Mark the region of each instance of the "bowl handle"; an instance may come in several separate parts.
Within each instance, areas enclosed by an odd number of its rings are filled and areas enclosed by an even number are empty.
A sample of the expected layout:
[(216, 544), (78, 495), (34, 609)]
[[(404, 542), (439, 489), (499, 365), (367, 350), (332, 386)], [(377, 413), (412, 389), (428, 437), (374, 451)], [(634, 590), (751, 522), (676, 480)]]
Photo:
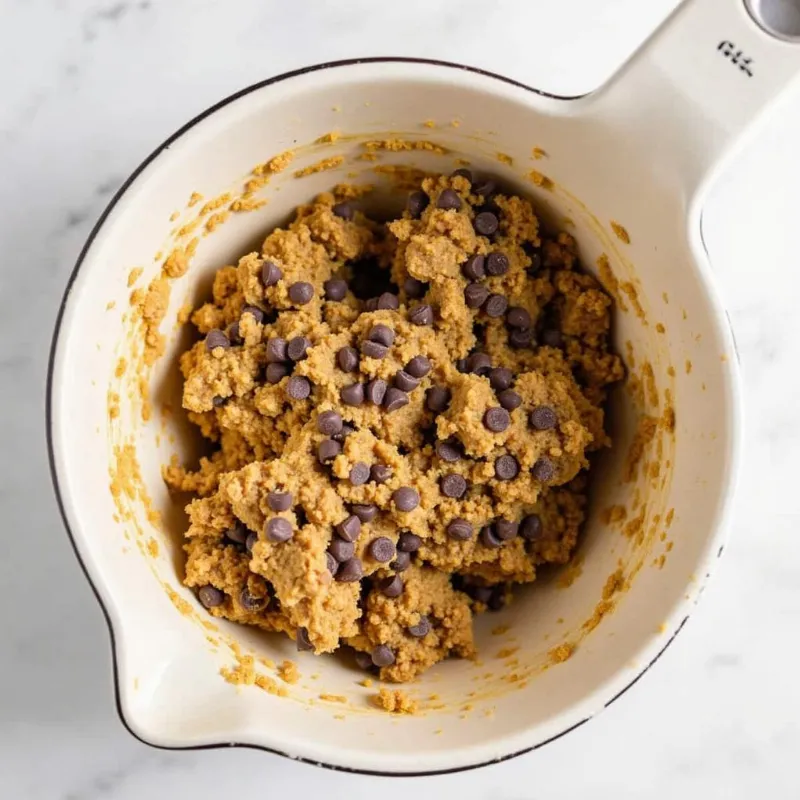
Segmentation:
[(660, 171), (665, 182), (683, 195), (687, 209), (698, 208), (708, 185), (729, 157), (754, 131), (781, 95), (800, 77), (800, 0), (689, 0), (681, 5), (606, 85), (586, 99), (589, 115), (627, 152), (636, 147)]

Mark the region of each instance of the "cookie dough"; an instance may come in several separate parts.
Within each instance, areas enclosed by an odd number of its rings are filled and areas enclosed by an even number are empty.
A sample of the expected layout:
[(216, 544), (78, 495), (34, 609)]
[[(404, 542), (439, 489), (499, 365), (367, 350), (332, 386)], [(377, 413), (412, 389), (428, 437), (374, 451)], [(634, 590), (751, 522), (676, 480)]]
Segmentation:
[(623, 377), (622, 361), (608, 347), (612, 302), (595, 279), (579, 269), (574, 239), (566, 233), (544, 234), (530, 201), (500, 192), (493, 182), (460, 170), (450, 176), (427, 177), (409, 197), (403, 215), (387, 223), (374, 222), (347, 193), (325, 194), (297, 209), (293, 222), (268, 234), (261, 250), (217, 271), (211, 299), (190, 317), (202, 336), (181, 358), (184, 409), (209, 444), (209, 454), (191, 469), (172, 462), (163, 473), (174, 492), (191, 492), (185, 580), (212, 615), (290, 635), (300, 649), (328, 654), (345, 645), (355, 650), (356, 663), (393, 682), (407, 681), (448, 656), (473, 656), (472, 617), (477, 612), (500, 609), (510, 599), (512, 585), (534, 581), (539, 565), (568, 561), (583, 523), (590, 452), (608, 445), (603, 409), (608, 385)]

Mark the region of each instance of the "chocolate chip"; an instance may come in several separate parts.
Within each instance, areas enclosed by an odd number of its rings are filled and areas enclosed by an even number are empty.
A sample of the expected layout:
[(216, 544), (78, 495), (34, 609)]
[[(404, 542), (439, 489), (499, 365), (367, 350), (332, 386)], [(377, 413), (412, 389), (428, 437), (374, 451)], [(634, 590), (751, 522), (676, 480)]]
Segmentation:
[(354, 383), (342, 388), (340, 392), (340, 398), (346, 405), (353, 406), (360, 406), (364, 401), (364, 388), (362, 384), (358, 383)]
[(393, 344), (395, 337), (394, 331), (386, 325), (380, 323), (373, 326), (370, 331), (367, 338), (372, 341), (380, 344), (389, 347)]
[(490, 236), (498, 231), (499, 223), (497, 216), (490, 211), (482, 211), (476, 215), (473, 222), (473, 226), (477, 234), (484, 236)]
[(220, 329), (212, 329), (207, 335), (205, 340), (206, 350), (210, 353), (217, 348), (221, 348), (226, 349), (230, 347), (230, 342), (227, 336)]
[(269, 261), (265, 261), (262, 265), (261, 279), (265, 289), (274, 285), (283, 277), (281, 269), (273, 262)]
[(212, 398), (212, 403), (213, 407), (217, 408), (222, 406), (226, 403), (228, 398), (217, 395)]
[(327, 550), (337, 562), (345, 562), (354, 556), (355, 552), (355, 543), (339, 538), (333, 538)]
[(467, 359), (467, 370), (471, 373), (481, 376), (485, 376), (489, 374), (491, 370), (491, 357), (487, 354), (482, 352), (478, 352), (470, 355)]
[(392, 477), (393, 471), (390, 466), (383, 464), (373, 464), (370, 471), (371, 480), (377, 483), (382, 484), (388, 481)]
[(321, 464), (324, 464), (336, 458), (342, 451), (342, 447), (340, 443), (329, 438), (321, 441), (318, 447), (318, 459)]
[(392, 575), (381, 580), (378, 585), (378, 589), (382, 592), (383, 595), (389, 598), (396, 598), (402, 594), (404, 587), (404, 583), (402, 579), (399, 575)]
[(344, 299), (347, 293), (348, 287), (346, 281), (342, 279), (333, 278), (324, 282), (323, 287), (326, 300), (335, 301), (340, 301)]
[(455, 499), (460, 499), (465, 493), (467, 489), (467, 483), (463, 476), (453, 473), (443, 476), (440, 480), (440, 489), (445, 496)]
[(271, 363), (267, 365), (265, 373), (266, 379), (269, 384), (274, 385), (280, 382), (285, 376), (289, 374), (289, 367), (283, 363)]
[(488, 316), (492, 318), (497, 318), (504, 315), (508, 307), (508, 299), (503, 295), (495, 293), (489, 296), (485, 304), (485, 310)]
[(467, 520), (460, 518), (456, 518), (449, 522), (446, 530), (449, 538), (459, 541), (466, 541), (472, 538), (473, 532), (472, 526)]
[(508, 340), (511, 347), (515, 349), (523, 349), (529, 347), (533, 342), (533, 331), (530, 329), (525, 329), (515, 328), (509, 333)]
[(419, 379), (411, 376), (409, 373), (404, 370), (400, 370), (395, 374), (394, 381), (394, 386), (403, 392), (408, 392), (412, 391), (418, 387), (420, 383)]
[(436, 414), (440, 413), (446, 410), (449, 405), (451, 397), (451, 392), (447, 387), (435, 386), (426, 390), (426, 408)]
[(360, 580), (363, 576), (363, 568), (361, 560), (357, 557), (353, 557), (342, 563), (341, 563), (336, 575), (336, 580), (340, 582), (355, 582)]
[(307, 399), (310, 396), (312, 387), (308, 378), (304, 376), (292, 376), (289, 380), (287, 386), (287, 393), (290, 398), (297, 400)]
[(368, 357), (378, 359), (383, 359), (388, 354), (389, 348), (375, 341), (367, 340), (361, 344), (361, 352)]
[(501, 392), (509, 388), (513, 380), (513, 375), (510, 369), (503, 367), (499, 367), (491, 370), (489, 377), (491, 387), (497, 392)]
[(253, 532), (248, 534), (245, 544), (245, 546), (248, 552), (252, 553), (254, 546), (258, 540), (258, 535)]
[(478, 254), (474, 254), (465, 261), (461, 268), (462, 274), (467, 278), (473, 281), (479, 280), (485, 276), (485, 259), (483, 255)]
[(388, 292), (384, 292), (378, 297), (377, 306), (376, 305), (377, 310), (397, 310), (399, 307), (399, 299), (395, 294)]
[(516, 478), (519, 473), (519, 464), (516, 458), (510, 454), (505, 454), (496, 459), (495, 464), (495, 477), (499, 480), (507, 481)]
[(534, 464), (531, 470), (533, 477), (538, 480), (544, 482), (551, 480), (555, 475), (555, 466), (549, 458), (545, 457), (540, 457)]
[(330, 552), (326, 552), (326, 566), (328, 571), (334, 576), (338, 570), (339, 564), (338, 562)]
[(227, 328), (226, 335), (232, 345), (241, 345), (243, 342), (240, 332), (240, 324), (238, 321), (233, 323)]
[(334, 434), (331, 438), (340, 443), (344, 442), (347, 437), (352, 433), (355, 432), (355, 428), (350, 424), (345, 422), (342, 426), (342, 430), (338, 434)]
[(429, 204), (429, 197), (422, 191), (413, 191), (408, 197), (406, 207), (409, 213), (412, 218), (418, 218)]
[(455, 361), (455, 366), (458, 372), (463, 374), (467, 372), (467, 358), (462, 358)]
[(380, 644), (373, 649), (371, 653), (371, 658), (374, 665), (380, 668), (392, 665), (395, 661), (395, 656), (393, 651), (386, 644)]
[(486, 257), (486, 270), (489, 275), (498, 276), (505, 274), (509, 268), (509, 260), (505, 254), (497, 252), (493, 252)]
[(419, 493), (412, 487), (404, 486), (395, 490), (392, 495), (392, 498), (398, 511), (404, 512), (408, 512), (412, 511), (418, 507), (420, 500)]
[(413, 277), (407, 277), (404, 282), (403, 287), (407, 296), (412, 299), (417, 299), (423, 297), (427, 290), (427, 284)]
[(459, 176), (465, 178), (468, 182), (472, 183), (473, 177), (472, 172), (465, 168), (461, 168), (454, 170), (450, 177), (455, 177)]
[(520, 395), (511, 389), (502, 390), (498, 395), (498, 400), (503, 408), (509, 411), (511, 411), (519, 407), (522, 403), (522, 399)]
[(275, 512), (281, 512), (286, 511), (292, 507), (293, 499), (291, 492), (283, 492), (273, 491), (268, 493), (267, 500), (267, 504), (270, 509)]
[(398, 388), (394, 387), (390, 387), (387, 391), (384, 398), (384, 407), (387, 412), (393, 412), (403, 407), (409, 403), (409, 399), (407, 394)]
[(265, 527), (265, 534), (268, 541), (275, 543), (282, 543), (287, 541), (293, 537), (293, 529), (291, 523), (286, 519), (282, 517), (276, 517), (269, 519)]
[(538, 271), (542, 267), (543, 261), (541, 254), (538, 250), (534, 250), (533, 252), (527, 251), (529, 256), (531, 260), (531, 265), (527, 268), (529, 273), (533, 274)]
[(390, 561), (395, 557), (396, 549), (392, 540), (387, 537), (378, 537), (371, 542), (368, 549), (371, 557), (375, 560), (381, 563), (386, 563)]
[(469, 593), (476, 602), (488, 604), (493, 594), (492, 587), (484, 586), (475, 586), (470, 588)]
[(313, 651), (314, 647), (310, 640), (308, 632), (305, 627), (298, 627), (296, 630), (296, 642), (297, 650), (301, 652), (304, 651)]
[(475, 309), (482, 307), (489, 297), (489, 290), (481, 284), (475, 283), (469, 283), (464, 290), (464, 297), (466, 305), (470, 308)]
[(408, 627), (407, 630), (410, 635), (416, 638), (424, 638), (429, 632), (431, 627), (428, 619), (425, 615), (420, 615), (419, 621), (415, 624)]
[(359, 360), (357, 351), (352, 346), (344, 346), (337, 351), (336, 359), (338, 367), (345, 372), (353, 372), (358, 368)]
[(459, 461), (463, 456), (463, 447), (459, 441), (452, 440), (436, 442), (435, 451), (437, 456), (444, 461), (450, 463)]
[(367, 312), (373, 312), (377, 310), (378, 298), (373, 296), (365, 301), (365, 306), (364, 310)]
[(420, 304), (411, 309), (409, 313), (409, 321), (416, 326), (427, 326), (432, 324), (434, 319), (432, 307), (426, 304)]
[(264, 317), (264, 313), (259, 307), (252, 305), (245, 305), (242, 310), (241, 315), (250, 314), (254, 319), (258, 323), (263, 323)]
[(317, 430), (327, 436), (331, 436), (342, 431), (343, 423), (342, 416), (335, 411), (329, 410), (320, 413), (317, 420)]
[(266, 358), (268, 363), (281, 363), (287, 361), (289, 357), (287, 351), (287, 341), (279, 336), (268, 340), (266, 347)]
[(198, 598), (203, 606), (209, 609), (221, 605), (224, 601), (225, 597), (224, 593), (215, 587), (209, 584), (200, 587), (198, 591)]
[(526, 541), (534, 541), (539, 537), (542, 531), (542, 524), (540, 516), (534, 513), (527, 516), (522, 520), (520, 527), (520, 534)]
[(353, 219), (355, 213), (353, 207), (347, 202), (341, 202), (336, 204), (332, 208), (332, 212), (335, 216), (348, 221)]
[(363, 485), (369, 480), (370, 474), (370, 469), (368, 465), (363, 462), (356, 462), (351, 468), (349, 474), (350, 483), (355, 486)]
[(235, 544), (244, 545), (248, 535), (248, 530), (241, 522), (237, 521), (232, 527), (226, 531), (225, 536), (227, 539)]
[(361, 530), (361, 521), (356, 515), (350, 515), (340, 523), (336, 525), (336, 531), (341, 538), (348, 542), (355, 542), (359, 537)]
[(411, 554), (406, 552), (397, 552), (395, 559), (390, 565), (390, 568), (399, 573), (405, 571), (410, 566), (411, 560)]
[(565, 343), (563, 335), (559, 330), (553, 329), (546, 329), (542, 331), (540, 338), (542, 345), (558, 349), (562, 349)]
[(301, 361), (307, 358), (307, 351), (310, 346), (309, 340), (301, 336), (297, 336), (288, 341), (287, 348), (287, 354), (290, 360), (297, 362)]
[(539, 405), (532, 410), (529, 417), (530, 424), (534, 429), (542, 431), (551, 429), (555, 427), (557, 423), (557, 415), (553, 408), (545, 405)]
[(376, 406), (380, 406), (385, 396), (387, 389), (387, 382), (379, 378), (377, 378), (367, 382), (365, 386), (365, 395), (368, 402)]
[(501, 407), (492, 407), (487, 410), (483, 417), (483, 423), (486, 428), (492, 432), (497, 433), (505, 431), (510, 424), (510, 416), (507, 410)]
[(405, 531), (400, 533), (397, 546), (397, 549), (402, 552), (416, 552), (422, 544), (422, 538), (408, 531)]
[(444, 210), (456, 210), (460, 209), (462, 202), (457, 192), (452, 189), (445, 189), (439, 196), (437, 203), (437, 208)]
[(500, 610), (506, 605), (506, 595), (504, 585), (499, 585), (492, 588), (491, 594), (488, 600), (487, 605), (489, 610), (495, 612)]
[(495, 521), (493, 528), (495, 536), (503, 541), (509, 541), (517, 536), (519, 529), (519, 523), (503, 519), (499, 519)]
[(240, 604), (248, 611), (258, 611), (266, 605), (267, 599), (266, 597), (257, 597), (251, 594), (248, 588), (244, 587), (241, 591), (239, 597)]
[(292, 284), (289, 288), (288, 292), (290, 300), (297, 305), (304, 305), (310, 302), (314, 294), (313, 286), (307, 282), (299, 281)]
[(502, 541), (496, 535), (492, 526), (488, 525), (481, 530), (480, 537), (481, 543), (485, 546), (492, 549), (497, 549), (502, 545)]
[(415, 378), (422, 378), (430, 372), (432, 366), (430, 360), (423, 355), (417, 355), (406, 364), (404, 370), (410, 375)]
[(518, 306), (514, 306), (509, 308), (506, 320), (508, 325), (513, 328), (524, 329), (529, 329), (532, 324), (531, 314), (524, 308)]
[(377, 506), (373, 504), (355, 504), (350, 507), (353, 513), (363, 523), (367, 523), (373, 520), (377, 516), (378, 510)]
[(370, 670), (374, 668), (372, 661), (371, 656), (367, 653), (356, 651), (355, 654), (355, 660), (358, 667), (364, 670)]
[(490, 179), (481, 179), (472, 186), (473, 193), (488, 198), (496, 192), (497, 188), (496, 182)]

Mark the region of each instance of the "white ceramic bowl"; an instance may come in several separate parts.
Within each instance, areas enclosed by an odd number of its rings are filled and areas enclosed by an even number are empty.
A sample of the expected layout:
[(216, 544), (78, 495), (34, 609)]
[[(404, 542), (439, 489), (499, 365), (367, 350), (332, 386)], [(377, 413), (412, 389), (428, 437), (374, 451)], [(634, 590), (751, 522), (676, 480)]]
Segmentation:
[[(548, 96), (505, 79), (455, 65), (392, 58), (323, 65), (265, 81), (228, 98), (186, 125), (149, 157), (120, 190), (93, 230), (70, 280), (54, 339), (48, 395), (48, 427), (55, 484), (73, 544), (108, 618), (112, 637), (119, 713), (132, 734), (156, 746), (180, 748), (243, 744), (343, 769), (400, 774), (430, 773), (477, 766), (533, 749), (584, 723), (633, 684), (681, 629), (721, 548), (741, 435), (734, 346), (724, 311), (714, 292), (700, 237), (700, 196), (711, 172), (747, 123), (794, 73), (797, 54), (763, 34), (736, 4), (701, 0), (677, 15), (611, 85), (592, 97), (570, 100)], [(386, 153), (381, 162), (453, 170), (458, 156), (531, 196), (545, 215), (559, 224), (569, 217), (585, 263), (591, 270), (604, 252), (618, 281), (631, 284), (616, 319), (615, 343), (630, 365), (633, 381), (613, 398), (614, 449), (598, 467), (590, 515), (568, 589), (559, 575), (544, 576), (505, 611), (479, 619), (477, 637), (483, 664), (455, 660), (439, 665), (408, 689), (429, 707), (421, 716), (398, 717), (371, 709), (357, 672), (341, 659), (294, 653), (293, 642), (224, 623), (212, 631), (193, 594), (180, 585), (182, 514), (165, 490), (159, 469), (174, 451), (187, 455), (186, 428), (178, 413), (162, 419), (160, 403), (177, 397), (175, 357), (186, 341), (173, 323), (181, 305), (202, 295), (214, 271), (254, 246), (298, 204), (357, 170), (354, 182), (380, 181), (372, 162), (356, 161), (363, 141), (389, 135), (439, 143), (449, 152)], [(239, 187), (254, 165), (290, 148), (299, 150), (295, 162), (259, 193), (269, 204), (231, 219), (200, 242), (188, 274), (174, 281), (166, 321), (167, 351), (148, 377), (155, 413), (144, 423), (132, 369), (115, 376), (120, 356), (135, 364), (142, 334), (128, 305), (130, 268), (144, 269), (135, 286), (146, 286), (161, 268), (154, 255), (193, 235), (170, 232), (197, 214), (186, 202), (195, 190), (210, 198)], [(251, 686), (238, 690), (220, 678), (219, 669), (235, 663), (233, 645), (262, 657), (296, 659), (303, 678), (282, 698)], [(771, 67), (770, 86), (754, 91), (728, 51), (705, 37), (709, 22), (720, 23), (739, 48)], [(675, 433), (662, 423), (633, 482), (623, 479), (634, 432), (646, 413), (667, 420), (674, 409)], [(291, 171), (337, 154), (346, 158), (341, 168), (297, 179)], [(629, 520), (642, 515), (631, 536), (603, 512), (611, 506), (626, 507)], [(613, 218), (628, 230), (631, 243), (623, 243), (608, 227)], [(109, 420), (109, 392), (120, 393), (119, 416)], [(311, 144), (332, 129), (346, 134), (331, 144)], [(552, 664), (563, 644), (575, 649), (564, 663)], [(616, 592), (608, 581), (619, 569), (625, 580)], [(161, 511), (163, 523), (154, 526), (147, 503)], [(321, 693), (344, 696), (343, 704), (319, 699)], [(513, 656), (497, 657), (503, 647), (518, 647)]]

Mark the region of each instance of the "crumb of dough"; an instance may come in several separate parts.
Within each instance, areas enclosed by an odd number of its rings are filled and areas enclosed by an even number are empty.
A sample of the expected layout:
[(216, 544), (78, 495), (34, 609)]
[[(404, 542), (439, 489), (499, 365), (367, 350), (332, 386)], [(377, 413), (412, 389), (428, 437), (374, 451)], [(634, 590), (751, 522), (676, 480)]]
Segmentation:
[(537, 170), (532, 170), (528, 172), (527, 176), (535, 185), (548, 190), (552, 189), (554, 185), (551, 179)]
[(394, 139), (376, 140), (364, 142), (362, 146), (368, 151), (382, 150), (392, 152), (417, 151), (426, 151), (443, 155), (449, 152), (446, 148), (427, 140), (411, 140), (392, 138)]
[(148, 553), (151, 557), (156, 558), (159, 554), (159, 547), (158, 542), (154, 538), (150, 537), (147, 542), (147, 549)]
[(114, 374), (116, 378), (122, 378), (127, 368), (127, 361), (124, 357), (120, 357), (115, 368)]
[(666, 333), (666, 328), (664, 324), (660, 322), (656, 324), (655, 329), (657, 333), (662, 334)]
[(106, 311), (114, 309), (116, 305), (116, 301), (109, 301), (106, 305)]
[(127, 287), (131, 289), (143, 272), (143, 267), (136, 267), (129, 272), (127, 280)]
[(494, 627), (491, 631), (492, 635), (496, 636), (500, 636), (505, 634), (510, 630), (510, 626), (506, 625), (500, 625)]
[[(475, 658), (473, 616), (513, 602), (514, 585), (532, 582), (544, 564), (569, 564), (586, 514), (591, 452), (609, 446), (603, 411), (609, 387), (624, 376), (621, 359), (609, 348), (613, 301), (596, 279), (579, 269), (576, 240), (567, 232), (543, 233), (531, 202), (517, 195), (494, 195), (499, 226), (491, 241), (474, 229), (474, 218), (483, 201), (463, 175), (443, 176), (393, 168), (431, 201), (416, 217), (407, 211), (389, 222), (374, 221), (359, 205), (350, 219), (334, 214), (335, 203), (359, 193), (340, 185), (298, 208), (286, 226), (269, 231), (260, 248), (217, 270), (210, 293), (190, 316), (201, 337), (180, 356), (184, 412), (209, 447), (195, 464), (169, 463), (162, 471), (170, 490), (191, 494), (185, 538), (185, 583), (204, 597), (209, 616), (284, 634), (322, 655), (346, 646), (372, 657), (381, 681), (407, 682), (446, 658)], [(499, 251), (508, 259), (479, 280), (493, 298), (488, 309), (467, 303), (465, 261)], [(162, 318), (167, 298), (155, 282), (139, 302), (150, 325)], [(461, 361), (481, 352), (498, 374)], [(419, 149), (405, 140), (385, 140), (378, 149)], [(352, 553), (333, 558), (343, 535), (354, 539)], [(511, 411), (503, 414), (501, 385), (512, 384)], [(401, 535), (412, 531), (419, 538), (409, 550), (397, 550)], [(400, 402), (395, 410), (379, 399), (389, 386)], [(209, 350), (205, 342), (212, 331), (231, 337)], [(280, 269), (280, 278), (264, 286), (270, 262)], [(343, 369), (342, 348), (353, 348), (355, 362)], [(295, 356), (281, 355), (282, 342), (302, 346)], [(521, 344), (512, 337), (515, 318), (523, 319)], [(332, 278), (344, 282), (338, 298), (330, 298)], [(399, 709), (407, 704), (398, 695), (386, 694)], [(351, 399), (356, 383), (368, 397)], [(533, 343), (523, 336), (528, 327), (538, 333)], [(389, 330), (388, 345), (375, 341)], [(533, 275), (533, 253), (541, 260)]]
[(318, 695), (319, 699), (327, 702), (338, 703), (347, 703), (347, 699), (344, 695), (339, 695), (326, 693), (322, 693)]
[(536, 146), (532, 148), (532, 156), (535, 160), (539, 160), (547, 155), (546, 151), (540, 147)]
[(631, 240), (628, 232), (626, 228), (618, 222), (611, 220), (610, 222), (610, 226), (612, 230), (618, 239), (624, 243), (629, 244)]
[(509, 155), (499, 151), (496, 155), (497, 160), (504, 164), (511, 166), (513, 165), (513, 158)]
[(390, 713), (414, 715), (418, 713), (418, 702), (401, 690), (392, 690), (385, 688), (381, 688), (377, 694), (371, 696), (370, 699), (373, 705), (380, 709)]
[(284, 171), (291, 163), (295, 157), (295, 150), (288, 150), (257, 166), (252, 169), (253, 175), (261, 176)]
[(369, 678), (365, 678), (359, 681), (358, 680), (358, 685), (360, 685), (363, 687), (368, 688), (372, 687), (373, 684), (373, 680)]
[(430, 119), (428, 119), (423, 123), (424, 127), (431, 129), (436, 127), (436, 124), (434, 120)]
[(548, 657), (553, 664), (562, 663), (570, 658), (574, 651), (575, 647), (574, 644), (564, 643), (552, 649), (548, 652)]
[(284, 660), (278, 668), (278, 676), (285, 682), (291, 684), (296, 684), (300, 678), (300, 673), (296, 663), (289, 660)]
[(213, 233), (218, 227), (226, 222), (230, 218), (231, 212), (230, 210), (223, 210), (210, 215), (206, 221), (204, 226), (207, 233)]
[(257, 210), (266, 205), (267, 201), (266, 199), (258, 199), (247, 195), (247, 192), (245, 195), (233, 201), (230, 207), (230, 211), (237, 213), (247, 212)]
[(340, 132), (336, 130), (333, 130), (319, 137), (315, 142), (317, 144), (324, 144), (333, 143), (337, 141), (341, 136)]
[(295, 171), (294, 178), (302, 178), (317, 173), (337, 168), (344, 162), (344, 157), (340, 155), (323, 159), (311, 165)]

